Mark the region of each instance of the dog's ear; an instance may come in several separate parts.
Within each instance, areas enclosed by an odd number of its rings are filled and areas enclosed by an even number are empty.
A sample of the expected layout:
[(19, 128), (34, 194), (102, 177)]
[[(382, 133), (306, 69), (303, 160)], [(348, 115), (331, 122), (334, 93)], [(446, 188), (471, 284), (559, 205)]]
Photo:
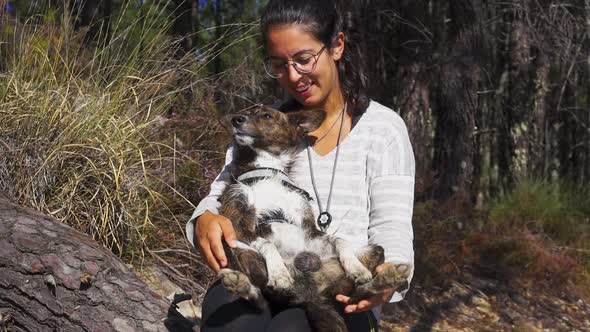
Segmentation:
[(229, 131), (231, 131), (231, 118), (236, 114), (226, 114), (218, 119), (218, 123), (225, 129)]
[(324, 119), (326, 115), (324, 111), (320, 109), (314, 109), (310, 110), (306, 110), (286, 113), (290, 123), (293, 125), (302, 129), (307, 133), (311, 132), (315, 130), (320, 126)]

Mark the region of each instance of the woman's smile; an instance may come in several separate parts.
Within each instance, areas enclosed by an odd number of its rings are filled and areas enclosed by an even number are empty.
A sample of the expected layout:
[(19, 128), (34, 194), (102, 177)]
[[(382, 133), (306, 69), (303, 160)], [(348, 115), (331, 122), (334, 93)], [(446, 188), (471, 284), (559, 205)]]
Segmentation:
[(301, 85), (299, 86), (295, 89), (298, 94), (304, 99), (308, 97), (312, 94), (313, 84), (314, 83), (307, 83), (309, 84)]

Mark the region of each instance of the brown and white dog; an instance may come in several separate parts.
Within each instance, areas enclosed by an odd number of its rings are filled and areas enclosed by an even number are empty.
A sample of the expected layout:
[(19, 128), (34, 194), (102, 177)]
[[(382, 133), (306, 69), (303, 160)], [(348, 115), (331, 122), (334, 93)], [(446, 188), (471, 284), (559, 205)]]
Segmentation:
[(233, 133), (233, 162), (229, 165), (232, 179), (221, 196), (220, 214), (232, 220), (239, 244), (235, 250), (225, 246), (229, 267), (221, 270), (219, 275), (223, 284), (229, 292), (252, 301), (262, 307), (270, 303), (284, 307), (298, 306), (304, 309), (315, 331), (347, 331), (335, 300), (335, 294), (352, 294), (353, 301), (369, 297), (385, 289), (398, 287), (405, 283), (410, 269), (406, 265), (388, 266), (375, 275), (371, 273), (384, 259), (382, 246), (371, 245), (356, 251), (345, 241), (322, 232), (316, 224), (309, 202), (309, 195), (293, 183), (288, 176), (299, 152), (306, 148), (308, 133), (318, 128), (325, 116), (324, 111), (318, 110), (283, 113), (268, 107), (256, 106), (236, 114), (228, 115), (221, 119), (222, 125)]

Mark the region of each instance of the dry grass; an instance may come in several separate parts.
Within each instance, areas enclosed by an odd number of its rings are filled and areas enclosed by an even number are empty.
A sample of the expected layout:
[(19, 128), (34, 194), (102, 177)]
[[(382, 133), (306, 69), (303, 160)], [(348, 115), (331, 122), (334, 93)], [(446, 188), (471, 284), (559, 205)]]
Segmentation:
[[(158, 136), (162, 120), (178, 101), (187, 83), (194, 79), (198, 63), (172, 57), (174, 45), (159, 34), (145, 40), (143, 50), (133, 49), (126, 54), (114, 52), (127, 39), (125, 35), (116, 36), (114, 42), (105, 48), (89, 47), (82, 44), (82, 35), (68, 31), (66, 26), (39, 26), (14, 23), (2, 32), (2, 72), (0, 82), (0, 190), (6, 192), (23, 204), (43, 211), (88, 234), (118, 254), (132, 259), (137, 255), (143, 256), (145, 244), (157, 236), (158, 222), (168, 218), (167, 223), (173, 223), (174, 216), (167, 206), (171, 192), (176, 200), (182, 201), (183, 197), (162, 168), (175, 163), (174, 158), (179, 154), (171, 139)], [(184, 221), (177, 221), (177, 231)], [(191, 206), (186, 199), (183, 205)]]

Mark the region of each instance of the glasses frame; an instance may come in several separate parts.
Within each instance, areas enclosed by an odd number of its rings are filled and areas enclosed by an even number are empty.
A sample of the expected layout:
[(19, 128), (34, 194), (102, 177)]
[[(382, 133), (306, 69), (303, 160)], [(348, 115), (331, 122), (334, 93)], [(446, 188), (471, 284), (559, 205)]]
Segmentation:
[(309, 54), (314, 58), (314, 62), (311, 69), (308, 71), (303, 70), (297, 66), (297, 62), (295, 62), (293, 58), (287, 59), (282, 67), (280, 74), (276, 74), (270, 69), (268, 64), (272, 57), (265, 57), (263, 66), (265, 71), (270, 77), (275, 78), (280, 78), (284, 76), (288, 71), (289, 66), (293, 66), (296, 71), (301, 74), (307, 74), (313, 72), (315, 69), (320, 56), (327, 47), (325, 43), (322, 48), (315, 54)]

